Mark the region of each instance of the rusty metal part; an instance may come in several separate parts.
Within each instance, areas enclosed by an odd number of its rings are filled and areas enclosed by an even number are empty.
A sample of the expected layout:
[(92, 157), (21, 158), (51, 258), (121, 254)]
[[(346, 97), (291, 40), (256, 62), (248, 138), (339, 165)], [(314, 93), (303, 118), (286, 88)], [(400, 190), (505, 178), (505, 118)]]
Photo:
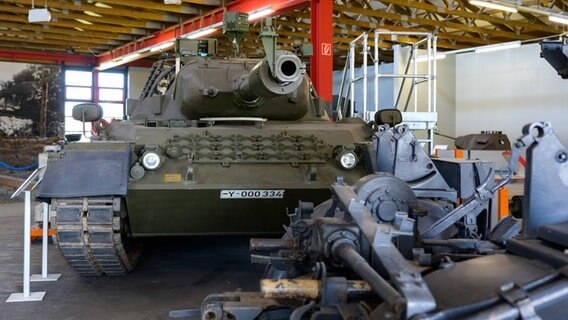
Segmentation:
[(250, 252), (275, 252), (281, 250), (291, 250), (296, 247), (294, 239), (266, 239), (252, 238), (250, 241)]
[(319, 298), (322, 295), (321, 282), (317, 280), (307, 279), (262, 279), (260, 283), (261, 293), (261, 297), (266, 298), (278, 298), (301, 299), (310, 299), (314, 300)]
[[(302, 299), (319, 300), (325, 293), (324, 284), (321, 280), (307, 279), (263, 279), (260, 281), (261, 297), (272, 299)], [(342, 278), (344, 285), (344, 289), (347, 294), (347, 297), (361, 296), (371, 294), (373, 289), (371, 287), (366, 281), (358, 280), (346, 280)], [(341, 281), (332, 281), (335, 283), (341, 283)], [(336, 278), (328, 278), (331, 280)]]

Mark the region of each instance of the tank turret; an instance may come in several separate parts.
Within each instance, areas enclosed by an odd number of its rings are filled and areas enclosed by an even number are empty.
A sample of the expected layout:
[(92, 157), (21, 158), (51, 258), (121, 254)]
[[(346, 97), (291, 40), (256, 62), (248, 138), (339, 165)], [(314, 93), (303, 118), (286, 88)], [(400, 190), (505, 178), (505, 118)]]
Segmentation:
[(241, 82), (238, 88), (235, 92), (236, 97), (238, 98), (237, 103), (247, 105), (257, 106), (259, 99), (270, 99), (293, 93), (302, 84), (305, 69), (299, 57), (290, 52), (284, 51), (277, 51), (274, 68), (273, 71), (268, 56), (253, 67), (246, 78)]
[[(191, 120), (198, 120), (205, 117), (257, 117), (275, 120), (296, 120), (306, 115), (312, 103), (309, 93), (309, 80), (305, 74), (305, 67), (299, 57), (292, 52), (281, 50), (276, 50), (276, 33), (270, 19), (264, 22), (260, 35), (266, 56), (261, 60), (232, 58), (224, 60), (203, 59), (195, 61), (194, 65), (188, 64), (182, 71), (181, 77), (182, 81), (178, 85), (178, 91), (182, 96), (182, 113)], [(245, 29), (236, 23), (224, 23), (224, 32), (233, 44), (235, 53), (238, 53), (238, 40), (242, 38), (241, 34)]]
[[(290, 52), (281, 50), (276, 50), (276, 41), (277, 35), (273, 26), (271, 18), (267, 18), (264, 22), (259, 36), (262, 41), (266, 57), (256, 64), (250, 72), (243, 79), (238, 85), (238, 87), (234, 92), (239, 105), (250, 107), (258, 106), (262, 99), (270, 99), (293, 93), (302, 84), (305, 68), (298, 56)], [(229, 12), (224, 16), (223, 32), (233, 45), (234, 52), (237, 56), (239, 52), (239, 45), (248, 29), (248, 15), (236, 12)]]
[[(163, 72), (151, 80), (155, 83), (147, 86), (151, 88), (164, 87), (163, 93), (151, 89), (148, 95), (143, 95), (131, 116), (132, 120), (156, 120), (166, 124), (171, 119), (198, 120), (205, 118), (250, 117), (271, 120), (291, 121), (307, 117), (317, 117), (314, 107), (315, 103), (310, 92), (310, 80), (306, 74), (305, 65), (297, 55), (291, 52), (276, 49), (276, 33), (270, 19), (264, 22), (260, 35), (265, 53), (263, 60), (240, 58), (238, 43), (248, 29), (247, 19), (241, 19), (242, 13), (229, 13), (225, 17), (224, 32), (233, 45), (235, 57), (219, 59), (200, 52), (211, 52), (211, 50), (197, 50), (204, 45), (210, 47), (213, 40), (177, 39), (177, 57), (182, 67), (175, 73), (173, 62), (169, 69), (162, 65)], [(196, 48), (178, 51), (178, 48)]]

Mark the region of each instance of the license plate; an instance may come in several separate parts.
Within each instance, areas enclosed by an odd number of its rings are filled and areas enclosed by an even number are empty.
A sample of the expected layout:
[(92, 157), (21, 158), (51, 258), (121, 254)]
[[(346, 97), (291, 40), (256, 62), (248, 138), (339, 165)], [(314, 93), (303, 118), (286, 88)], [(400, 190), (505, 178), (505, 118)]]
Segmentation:
[(284, 194), (284, 190), (221, 190), (220, 195), (220, 199), (279, 199), (283, 198)]

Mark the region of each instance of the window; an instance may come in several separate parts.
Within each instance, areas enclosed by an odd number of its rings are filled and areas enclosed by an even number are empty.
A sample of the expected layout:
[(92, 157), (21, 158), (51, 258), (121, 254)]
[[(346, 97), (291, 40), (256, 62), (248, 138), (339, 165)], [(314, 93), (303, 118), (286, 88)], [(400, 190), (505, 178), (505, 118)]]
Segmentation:
[(92, 85), (92, 73), (93, 72), (89, 71), (66, 70), (65, 75), (65, 82), (66, 86), (74, 86), (91, 87)]
[(123, 117), (123, 108), (124, 104), (122, 103), (115, 103), (102, 102), (98, 103), (102, 106), (104, 112), (103, 112), (105, 120), (106, 119), (122, 119)]
[(117, 102), (123, 101), (123, 90), (121, 89), (116, 89), (100, 88), (99, 91), (99, 100), (102, 101), (119, 101)]
[(124, 73), (119, 73), (103, 72), (99, 74), (99, 87), (103, 88), (117, 88), (121, 89), (124, 88)]
[[(93, 94), (92, 90), (93, 78), (93, 73), (90, 71), (70, 70), (66, 70), (64, 78), (65, 84), (65, 103), (64, 107), (65, 115), (65, 134), (74, 134), (83, 132), (83, 124), (79, 121), (74, 120), (72, 117), (72, 112), (73, 106), (82, 103), (93, 101)], [(91, 124), (86, 122), (85, 127), (88, 136), (89, 136)]]
[[(65, 111), (65, 134), (79, 133), (83, 134), (83, 124), (79, 121), (72, 119), (72, 110), (75, 105), (87, 102), (94, 102), (100, 104), (103, 109), (103, 118), (109, 121), (112, 119), (123, 119), (124, 115), (125, 91), (125, 73), (122, 71), (102, 72), (98, 73), (98, 77), (97, 86), (94, 85), (94, 75), (92, 71), (70, 69), (66, 70), (64, 79), (65, 83), (65, 103), (64, 107)], [(85, 130), (88, 136), (90, 136), (91, 128), (91, 123), (85, 123)]]
[(81, 87), (67, 86), (66, 89), (65, 93), (66, 99), (83, 100), (91, 100), (92, 94), (92, 89), (87, 87)]

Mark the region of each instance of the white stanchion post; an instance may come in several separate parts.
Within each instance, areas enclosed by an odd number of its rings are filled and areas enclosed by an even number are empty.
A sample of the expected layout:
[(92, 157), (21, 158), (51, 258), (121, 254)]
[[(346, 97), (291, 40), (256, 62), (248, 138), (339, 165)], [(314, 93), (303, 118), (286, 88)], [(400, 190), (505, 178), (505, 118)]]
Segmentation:
[(42, 247), (42, 274), (35, 274), (31, 276), (30, 281), (57, 281), (62, 274), (48, 274), (48, 247), (49, 241), (48, 236), (49, 214), (49, 205), (46, 203), (42, 203), (43, 219), (43, 224)]
[(30, 292), (30, 269), (31, 229), (31, 191), (25, 191), (24, 228), (24, 253), (23, 276), (23, 293), (12, 293), (5, 302), (16, 302), (39, 301), (43, 300), (46, 292)]

